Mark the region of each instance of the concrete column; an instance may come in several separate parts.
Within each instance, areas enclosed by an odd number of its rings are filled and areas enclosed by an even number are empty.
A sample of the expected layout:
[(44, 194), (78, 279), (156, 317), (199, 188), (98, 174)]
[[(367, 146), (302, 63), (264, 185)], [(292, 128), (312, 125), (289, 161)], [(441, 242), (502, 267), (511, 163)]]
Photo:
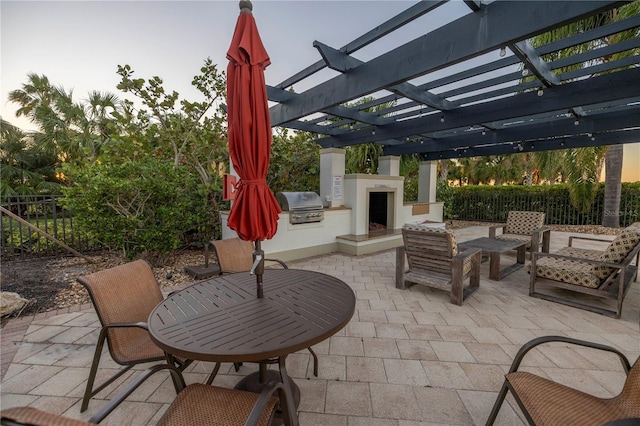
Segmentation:
[(400, 156), (381, 156), (378, 160), (378, 174), (388, 176), (400, 176)]
[(320, 196), (325, 206), (330, 207), (339, 207), (344, 205), (344, 186), (345, 164), (345, 156), (346, 150), (339, 148), (328, 148), (324, 149), (320, 149)]
[(424, 162), (420, 162), (419, 171), (418, 194), (418, 202), (427, 203), (432, 203), (436, 202), (437, 165), (437, 161), (426, 161)]

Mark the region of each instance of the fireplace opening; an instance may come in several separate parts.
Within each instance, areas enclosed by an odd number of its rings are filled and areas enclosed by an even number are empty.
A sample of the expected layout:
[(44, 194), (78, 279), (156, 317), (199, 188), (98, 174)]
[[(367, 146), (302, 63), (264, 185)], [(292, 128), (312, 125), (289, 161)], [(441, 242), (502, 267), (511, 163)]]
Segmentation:
[(369, 224), (368, 228), (369, 232), (388, 230), (389, 224), (389, 219), (388, 214), (389, 208), (389, 193), (385, 192), (369, 192), (369, 209), (368, 220)]

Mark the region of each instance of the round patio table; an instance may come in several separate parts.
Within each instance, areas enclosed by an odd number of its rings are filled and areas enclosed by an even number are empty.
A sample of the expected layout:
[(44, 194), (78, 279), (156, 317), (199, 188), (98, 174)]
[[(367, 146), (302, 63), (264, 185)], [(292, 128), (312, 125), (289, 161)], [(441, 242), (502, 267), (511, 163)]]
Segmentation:
[(328, 338), (344, 327), (350, 321), (355, 309), (355, 294), (347, 284), (335, 277), (318, 272), (292, 269), (266, 269), (263, 276), (264, 298), (256, 298), (256, 277), (246, 272), (224, 275), (204, 280), (169, 296), (154, 309), (150, 315), (148, 325), (152, 340), (162, 349), (173, 356), (211, 362), (263, 362), (276, 359), (279, 365), (280, 379), (286, 386), (295, 386), (286, 374), (284, 360), (288, 354), (307, 348)]

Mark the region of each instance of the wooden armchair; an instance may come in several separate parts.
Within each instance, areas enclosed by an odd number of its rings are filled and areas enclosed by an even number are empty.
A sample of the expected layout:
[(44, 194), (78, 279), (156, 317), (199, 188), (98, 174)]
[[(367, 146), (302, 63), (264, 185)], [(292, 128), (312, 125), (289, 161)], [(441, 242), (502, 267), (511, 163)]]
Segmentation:
[(0, 411), (0, 424), (7, 426), (88, 426), (100, 423), (146, 380), (158, 371), (169, 370), (175, 383), (178, 384), (179, 392), (176, 398), (170, 405), (158, 422), (158, 426), (189, 426), (228, 425), (263, 426), (280, 423), (275, 418), (276, 410), (279, 406), (282, 411), (285, 425), (298, 425), (298, 419), (282, 383), (272, 382), (266, 384), (260, 393), (211, 386), (197, 383), (186, 386), (184, 379), (179, 369), (168, 364), (154, 366), (146, 370), (104, 407), (87, 421), (73, 419), (31, 407), (15, 407)]
[[(555, 253), (532, 253), (532, 260), (530, 266), (530, 296), (552, 301), (614, 317), (620, 318), (624, 298), (632, 280), (637, 279), (638, 261), (640, 254), (640, 227), (629, 226), (622, 231), (609, 245), (604, 251), (571, 247), (572, 241), (581, 237), (570, 237), (570, 246), (563, 248)], [(551, 293), (547, 288), (568, 290), (593, 296), (606, 300), (616, 300), (615, 309), (591, 304), (561, 292)], [(631, 265), (635, 257), (636, 265)]]
[[(396, 288), (407, 289), (407, 283), (416, 283), (450, 292), (451, 303), (461, 305), (466, 298), (478, 289), (479, 285), (481, 253), (481, 249), (470, 249), (458, 254), (457, 244), (454, 233), (450, 230), (414, 225), (405, 225), (402, 229), (404, 245), (396, 249)], [(469, 277), (469, 284), (465, 289), (463, 281)], [(409, 269), (405, 272), (405, 254)]]
[[(604, 345), (562, 336), (545, 336), (534, 339), (523, 345), (516, 355), (488, 419), (485, 426), (493, 425), (508, 391), (512, 393), (529, 424), (540, 426), (565, 425), (596, 426), (609, 425), (638, 425), (640, 421), (640, 359), (631, 367), (628, 359), (619, 351), (614, 348)], [(539, 376), (526, 372), (518, 371), (521, 361), (530, 350), (538, 346), (550, 342), (562, 342), (574, 345), (591, 348), (613, 354), (620, 360), (627, 377), (621, 392), (613, 398), (599, 398)]]
[[(542, 242), (542, 251), (548, 253), (550, 241), (550, 229), (544, 226), (544, 223), (546, 214), (542, 212), (524, 211), (509, 211), (506, 223), (490, 226), (489, 231), (489, 237), (494, 238), (513, 241), (521, 241), (526, 243), (526, 248), (531, 252), (539, 251), (540, 245)], [(502, 234), (497, 234), (498, 229), (502, 229)]]

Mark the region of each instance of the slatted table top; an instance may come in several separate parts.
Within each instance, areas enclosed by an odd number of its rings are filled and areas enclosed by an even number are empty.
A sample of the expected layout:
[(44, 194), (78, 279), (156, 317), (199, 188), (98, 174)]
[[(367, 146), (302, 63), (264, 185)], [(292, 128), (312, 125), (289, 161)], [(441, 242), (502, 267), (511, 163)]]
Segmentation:
[(317, 272), (293, 269), (269, 270), (264, 271), (264, 298), (258, 299), (256, 295), (256, 277), (244, 272), (207, 279), (171, 295), (156, 307), (150, 315), (148, 323), (152, 340), (161, 348), (175, 356), (213, 362), (257, 361), (286, 355), (311, 346), (333, 335), (347, 324), (355, 311), (355, 295), (349, 286), (337, 278)]

